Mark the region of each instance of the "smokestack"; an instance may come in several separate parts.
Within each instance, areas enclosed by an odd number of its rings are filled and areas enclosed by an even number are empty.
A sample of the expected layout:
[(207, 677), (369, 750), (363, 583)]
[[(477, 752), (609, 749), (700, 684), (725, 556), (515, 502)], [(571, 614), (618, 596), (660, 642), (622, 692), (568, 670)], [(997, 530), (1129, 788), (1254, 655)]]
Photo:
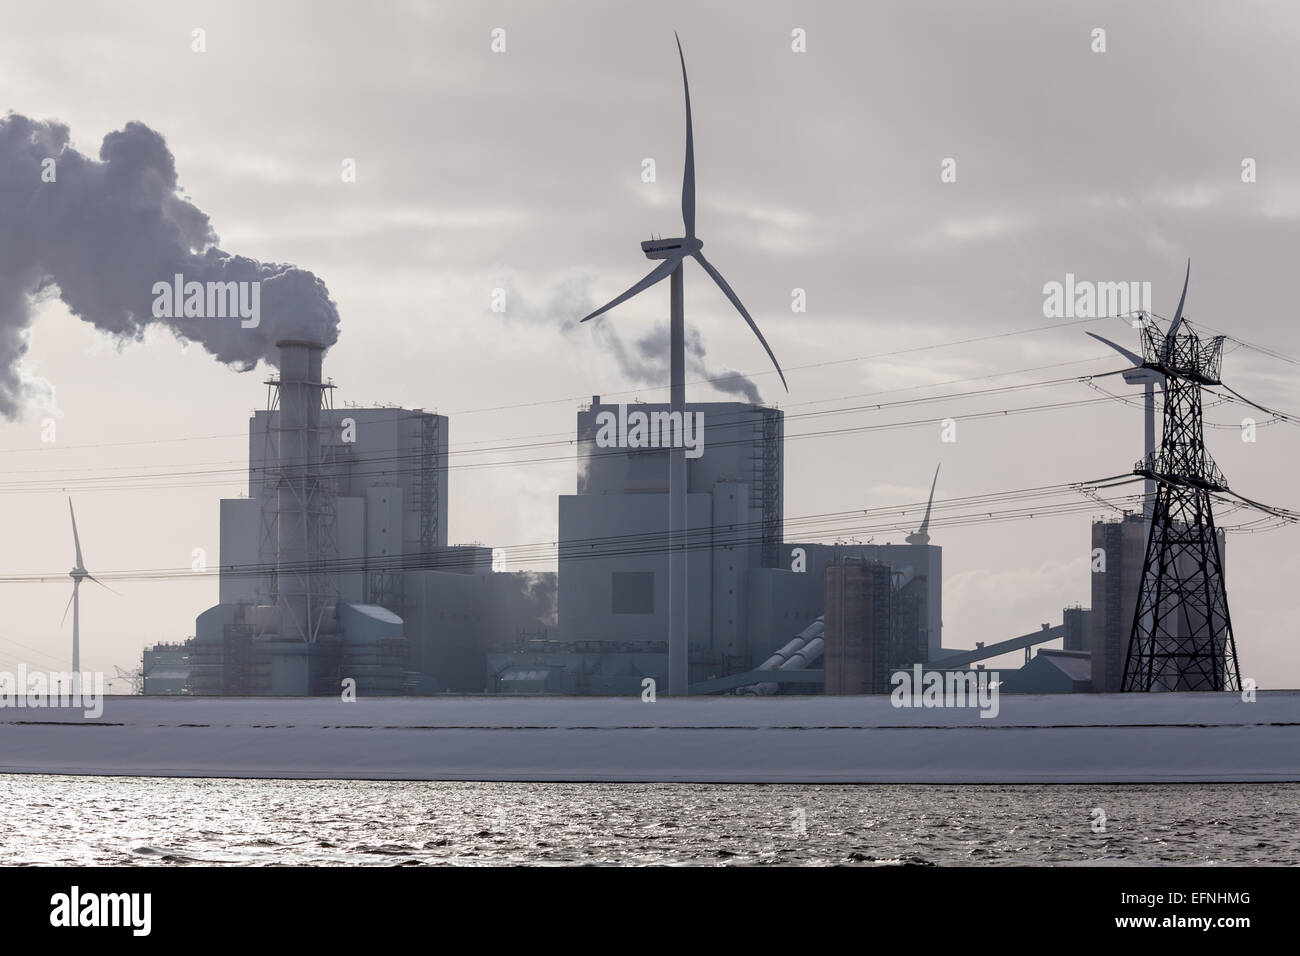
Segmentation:
[(286, 339), (275, 342), (279, 352), (277, 448), (280, 475), (277, 489), (276, 560), (281, 638), (314, 642), (324, 610), (322, 599), (316, 592), (314, 577), (321, 561), (320, 528), (320, 420), (322, 401), (322, 357), (324, 345), (316, 341)]

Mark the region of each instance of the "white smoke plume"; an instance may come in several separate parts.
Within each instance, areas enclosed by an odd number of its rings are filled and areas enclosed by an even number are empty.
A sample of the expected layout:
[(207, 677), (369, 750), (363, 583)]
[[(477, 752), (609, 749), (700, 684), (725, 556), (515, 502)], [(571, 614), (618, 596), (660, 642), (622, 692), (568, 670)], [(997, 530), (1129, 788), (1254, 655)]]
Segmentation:
[[(582, 326), (580, 319), (598, 307), (590, 292), (590, 277), (570, 276), (552, 286), (544, 300), (536, 303), (520, 299), (516, 290), (510, 289), (511, 313), (524, 315), (526, 319), (558, 324), (562, 332), (569, 334), (589, 326), (599, 348), (613, 358), (622, 372), (635, 384), (665, 386), (669, 380), (668, 352), (669, 348), (669, 329), (667, 321), (661, 321), (630, 343), (621, 331), (618, 317), (607, 313)], [(755, 383), (742, 373), (709, 366), (704, 342), (698, 331), (688, 325), (686, 329), (685, 351), (688, 376), (708, 381), (721, 393), (737, 396), (753, 404), (761, 404), (761, 395)], [(663, 290), (666, 308), (666, 286)]]
[[(614, 330), (606, 328), (602, 332), (604, 345), (614, 353), (624, 373), (638, 382), (661, 384), (668, 380), (669, 327), (667, 322), (659, 322), (627, 347)], [(716, 389), (724, 394), (737, 396), (753, 404), (761, 404), (761, 398), (758, 388), (752, 380), (743, 374), (729, 369), (711, 367), (706, 361), (706, 352), (701, 335), (688, 325), (685, 330), (685, 357), (688, 380), (692, 377), (708, 381)]]
[[(331, 346), (338, 338), (339, 315), (324, 283), (313, 274), (288, 264), (263, 262), (223, 251), (208, 216), (180, 192), (174, 159), (161, 135), (137, 121), (104, 136), (97, 160), (71, 148), (68, 126), (9, 113), (0, 118), (0, 417), (16, 418), (33, 392), (18, 370), (26, 352), (33, 299), (55, 292), (75, 315), (123, 341), (140, 341), (147, 326), (161, 323), (185, 340), (199, 344), (220, 361), (246, 372), (263, 359), (274, 362), (276, 339), (309, 338)], [(260, 317), (256, 327), (244, 327), (238, 318), (154, 318), (154, 283), (171, 282), (178, 273), (187, 282), (260, 282)]]

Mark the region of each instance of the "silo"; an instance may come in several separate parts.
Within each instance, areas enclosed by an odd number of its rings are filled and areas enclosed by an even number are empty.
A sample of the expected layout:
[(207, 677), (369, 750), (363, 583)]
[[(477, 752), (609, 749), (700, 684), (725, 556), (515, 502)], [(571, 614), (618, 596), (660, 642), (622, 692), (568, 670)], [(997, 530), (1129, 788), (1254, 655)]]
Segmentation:
[(824, 661), (826, 695), (889, 693), (889, 661), (891, 568), (883, 563), (848, 557), (837, 559), (825, 568)]

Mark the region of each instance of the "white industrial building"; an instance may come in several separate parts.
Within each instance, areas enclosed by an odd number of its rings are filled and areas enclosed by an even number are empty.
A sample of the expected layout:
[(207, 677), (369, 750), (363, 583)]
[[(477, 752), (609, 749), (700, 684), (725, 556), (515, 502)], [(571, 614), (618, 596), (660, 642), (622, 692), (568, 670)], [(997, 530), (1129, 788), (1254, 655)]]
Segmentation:
[(548, 627), (554, 619), (553, 576), (492, 573), (490, 547), (447, 545), (448, 418), (419, 409), (330, 407), (332, 384), (321, 377), (321, 349), (312, 343), (282, 342), (279, 376), (270, 380), (270, 406), (249, 420), (249, 497), (220, 501), (219, 604), (198, 616), (193, 669), (196, 692), (211, 694), (288, 694), (337, 693), (344, 679), (356, 679), (358, 693), (387, 694), (448, 690), (483, 692), (486, 635), (513, 635)]
[[(249, 496), (220, 501), (220, 603), (197, 617), (193, 670), (194, 692), (212, 694), (336, 694), (342, 681), (354, 677), (359, 693), (505, 692), (640, 693), (644, 678), (666, 681), (668, 450), (632, 436), (613, 445), (599, 435), (602, 417), (668, 413), (666, 404), (611, 405), (595, 399), (577, 412), (576, 494), (559, 496), (557, 573), (494, 573), (490, 547), (448, 545), (448, 418), (419, 409), (331, 407), (332, 384), (321, 376), (321, 350), (310, 343), (284, 342), (267, 407), (249, 420)], [(738, 401), (688, 404), (687, 415), (702, 416), (701, 444), (687, 460), (688, 633), (692, 684), (714, 682), (758, 668), (824, 614), (824, 567), (847, 554), (889, 564), (898, 594), (892, 626), (905, 632), (904, 648), (921, 660), (940, 649), (941, 551), (922, 533), (899, 545), (839, 546), (783, 541), (783, 412)], [(819, 663), (800, 659), (806, 678)]]
[[(447, 418), (418, 409), (346, 407), (321, 410), (321, 478), (333, 483), (333, 505), (321, 518), (333, 526), (322, 529), (322, 541), (331, 554), (324, 585), (344, 601), (401, 606), (402, 570), (413, 565), (429, 567), (456, 557), (447, 554)], [(221, 603), (255, 602), (269, 593), (269, 569), (276, 545), (274, 498), (267, 485), (275, 476), (278, 410), (258, 410), (249, 421), (249, 497), (221, 500)]]
[[(665, 642), (667, 631), (667, 586), (668, 451), (666, 447), (600, 447), (596, 440), (600, 415), (668, 413), (670, 406), (640, 403), (623, 407), (602, 403), (598, 397), (577, 413), (577, 494), (559, 497), (558, 615), (564, 642), (592, 646), (605, 653)], [(703, 440), (698, 457), (687, 457), (688, 616), (693, 678), (746, 668), (751, 653), (747, 635), (747, 576), (750, 569), (776, 562), (781, 540), (783, 497), (783, 412), (767, 407), (734, 402), (687, 404), (686, 415), (702, 416)], [(646, 665), (646, 676), (663, 677), (658, 665), (667, 652), (656, 647)]]
[[(662, 686), (667, 674), (667, 608), (668, 453), (665, 447), (603, 447), (597, 440), (600, 422), (614, 415), (621, 423), (640, 411), (648, 418), (668, 412), (668, 405), (639, 403), (626, 406), (602, 403), (598, 395), (577, 413), (577, 493), (560, 497), (558, 520), (558, 641), (501, 649), (489, 655), (489, 671), (495, 687), (581, 693), (639, 693), (647, 676)], [(847, 550), (833, 545), (792, 545), (783, 541), (784, 416), (779, 409), (737, 402), (687, 403), (686, 414), (702, 416), (703, 440), (697, 457), (687, 457), (688, 636), (691, 684), (701, 685), (758, 668), (824, 614), (824, 567)], [(864, 548), (895, 569), (895, 585), (908, 595), (918, 642), (939, 646), (941, 550), (925, 542)]]

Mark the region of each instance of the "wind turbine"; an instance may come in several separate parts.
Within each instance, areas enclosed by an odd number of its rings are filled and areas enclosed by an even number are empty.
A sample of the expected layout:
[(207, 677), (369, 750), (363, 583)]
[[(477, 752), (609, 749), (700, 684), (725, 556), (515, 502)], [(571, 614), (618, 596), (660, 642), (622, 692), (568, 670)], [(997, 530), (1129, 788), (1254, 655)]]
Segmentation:
[[(677, 42), (682, 70), (686, 118), (685, 161), (682, 192), (682, 214), (685, 236), (680, 238), (647, 240), (640, 244), (647, 259), (663, 261), (640, 281), (623, 293), (580, 320), (585, 322), (606, 312), (670, 276), (670, 411), (679, 417), (685, 414), (685, 371), (683, 263), (687, 255), (699, 263), (745, 320), (764, 348), (788, 392), (783, 373), (770, 347), (756, 324), (725, 279), (701, 253), (702, 242), (696, 235), (693, 135), (688, 80), (679, 36)], [(685, 696), (688, 692), (686, 501), (686, 464), (684, 447), (675, 444), (669, 452), (669, 694)]]
[[(1163, 386), (1164, 378), (1163, 374), (1145, 366), (1142, 357), (1095, 333), (1086, 332), (1092, 337), (1118, 352), (1133, 363), (1134, 367), (1123, 372), (1122, 376), (1127, 384), (1144, 386), (1144, 409), (1145, 413), (1144, 434), (1145, 458), (1151, 460), (1156, 453), (1155, 418), (1155, 389), (1157, 385)], [(1156, 492), (1154, 478), (1147, 477), (1144, 482), (1143, 516), (1150, 522), (1153, 512)], [(1189, 258), (1183, 288), (1167, 342), (1172, 341), (1174, 332), (1182, 322), (1182, 315), (1190, 274), (1190, 262)]]
[(930, 540), (928, 530), (935, 489), (940, 466), (937, 465), (926, 509), (922, 523), (918, 531), (904, 538), (907, 544), (918, 545), (928, 545)]
[(72, 502), (69, 497), (69, 507), (74, 538), (76, 564), (69, 573), (74, 585), (72, 595), (64, 613), (61, 623), (66, 622), (68, 608), (72, 608), (73, 618), (72, 666), (73, 681), (80, 681), (79, 647), (79, 588), (82, 580), (88, 579), (111, 591), (112, 589), (88, 573), (84, 565)]

